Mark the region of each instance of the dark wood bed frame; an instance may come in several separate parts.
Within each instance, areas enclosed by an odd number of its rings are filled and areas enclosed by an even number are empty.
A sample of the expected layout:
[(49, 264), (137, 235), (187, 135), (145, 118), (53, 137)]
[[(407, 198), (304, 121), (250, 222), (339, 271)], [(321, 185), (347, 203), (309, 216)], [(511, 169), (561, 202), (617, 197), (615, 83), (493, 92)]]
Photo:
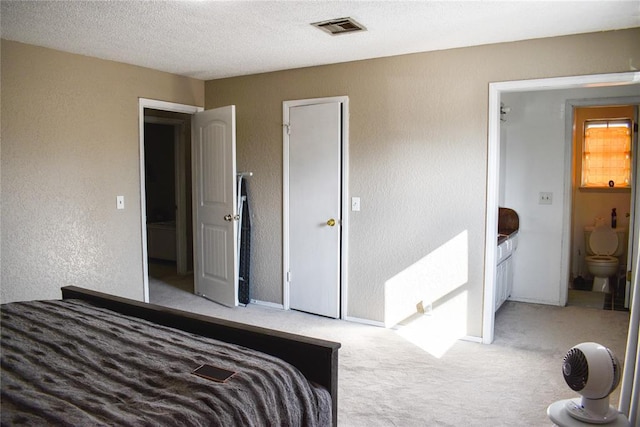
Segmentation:
[(239, 323), (146, 303), (73, 286), (62, 287), (62, 299), (80, 299), (122, 314), (147, 320), (155, 323), (257, 350), (278, 357), (299, 369), (308, 379), (325, 387), (331, 393), (333, 425), (337, 427), (338, 353), (341, 343), (307, 337)]

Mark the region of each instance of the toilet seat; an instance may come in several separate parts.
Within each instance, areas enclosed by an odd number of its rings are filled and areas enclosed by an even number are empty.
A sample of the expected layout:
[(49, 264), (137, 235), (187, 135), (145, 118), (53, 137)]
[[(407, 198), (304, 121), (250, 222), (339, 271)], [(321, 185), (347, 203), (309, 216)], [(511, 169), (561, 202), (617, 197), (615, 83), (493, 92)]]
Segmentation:
[(591, 234), (589, 239), (589, 243), (592, 250), (597, 256), (611, 256), (617, 250), (618, 244), (618, 237), (616, 232), (607, 225), (602, 225), (595, 228)]
[(588, 256), (587, 255), (586, 260), (592, 262), (596, 264), (603, 264), (610, 263), (614, 262), (617, 263), (619, 262), (618, 258), (613, 256), (607, 255), (591, 255), (593, 256)]

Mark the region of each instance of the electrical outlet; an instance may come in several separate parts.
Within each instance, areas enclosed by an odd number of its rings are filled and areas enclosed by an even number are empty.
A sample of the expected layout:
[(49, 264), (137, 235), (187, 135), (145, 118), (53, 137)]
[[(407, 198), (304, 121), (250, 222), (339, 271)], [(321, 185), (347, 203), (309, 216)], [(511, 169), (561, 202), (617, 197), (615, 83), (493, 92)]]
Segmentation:
[(553, 193), (551, 192), (540, 192), (539, 195), (539, 204), (544, 204), (551, 205), (552, 203), (553, 197)]

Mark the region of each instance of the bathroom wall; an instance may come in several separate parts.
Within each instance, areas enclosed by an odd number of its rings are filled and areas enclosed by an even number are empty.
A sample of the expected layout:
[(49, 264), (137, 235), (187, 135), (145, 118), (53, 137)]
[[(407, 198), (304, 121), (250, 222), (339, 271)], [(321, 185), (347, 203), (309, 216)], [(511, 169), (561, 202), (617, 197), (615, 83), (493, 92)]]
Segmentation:
[[(519, 239), (511, 300), (560, 305), (560, 286), (567, 286), (568, 277), (562, 277), (562, 255), (568, 245), (584, 244), (563, 241), (563, 218), (568, 207), (564, 205), (565, 199), (571, 200), (571, 194), (565, 195), (567, 177), (565, 169), (570, 162), (565, 157), (568, 150), (565, 139), (565, 108), (567, 100), (631, 96), (640, 95), (640, 85), (628, 87), (595, 88), (524, 92), (503, 94), (501, 101), (511, 109), (501, 130), (507, 141), (501, 141), (501, 167), (500, 180), (505, 192), (500, 195), (500, 204), (518, 211), (520, 219)], [(619, 199), (593, 202), (601, 208), (586, 216), (607, 215), (613, 204), (623, 206)], [(540, 192), (552, 192), (552, 204), (546, 205), (538, 202)], [(624, 224), (626, 210), (621, 207), (619, 219)], [(574, 233), (577, 240), (582, 239), (581, 233)]]

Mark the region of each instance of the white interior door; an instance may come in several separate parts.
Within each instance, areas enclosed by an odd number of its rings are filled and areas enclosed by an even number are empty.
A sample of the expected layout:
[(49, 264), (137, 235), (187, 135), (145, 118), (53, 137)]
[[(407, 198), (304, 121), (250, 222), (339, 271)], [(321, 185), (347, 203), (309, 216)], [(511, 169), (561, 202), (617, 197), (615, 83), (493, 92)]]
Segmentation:
[(194, 205), (194, 293), (227, 306), (238, 306), (237, 250), (237, 236), (236, 156), (235, 149), (236, 141), (235, 106), (228, 106), (194, 114), (192, 120), (193, 201)]
[(293, 106), (288, 109), (289, 167), (288, 192), (289, 256), (289, 308), (336, 318), (340, 316), (341, 238), (341, 176), (342, 104), (338, 102)]

